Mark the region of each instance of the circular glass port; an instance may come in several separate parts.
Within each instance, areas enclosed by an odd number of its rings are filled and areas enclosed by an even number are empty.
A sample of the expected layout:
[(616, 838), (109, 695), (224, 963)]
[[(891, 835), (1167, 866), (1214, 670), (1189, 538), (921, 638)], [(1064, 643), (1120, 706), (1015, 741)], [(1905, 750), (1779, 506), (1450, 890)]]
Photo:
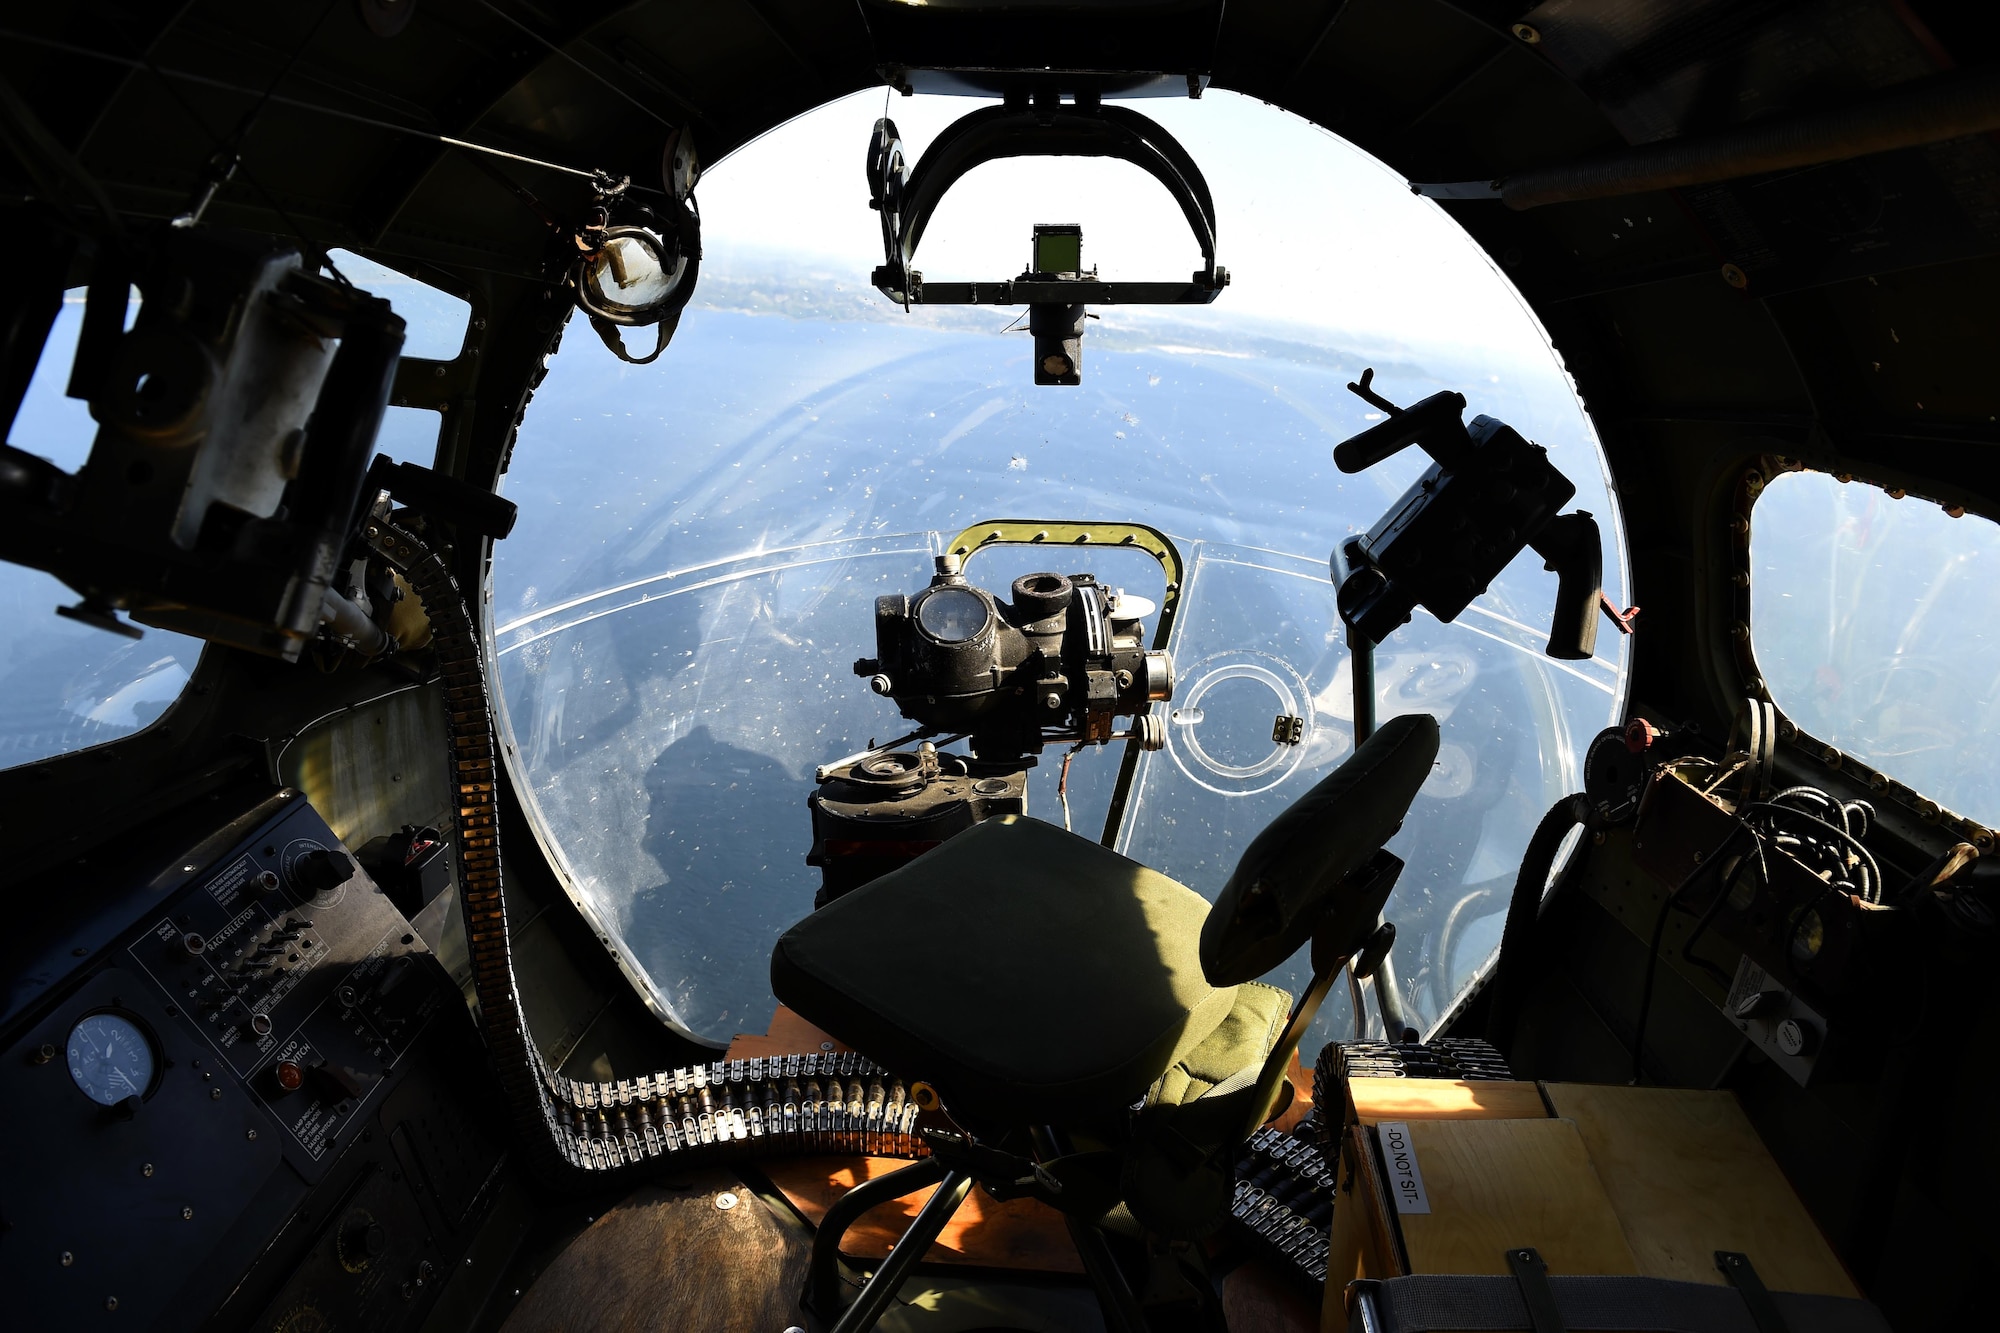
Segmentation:
[(1184, 700), (1170, 715), (1167, 746), (1180, 770), (1203, 788), (1224, 795), (1245, 795), (1267, 790), (1283, 781), (1302, 761), (1307, 745), (1281, 743), (1272, 736), (1276, 716), (1301, 717), (1307, 738), (1313, 734), (1315, 719), (1310, 691), (1286, 662), (1259, 654), (1223, 654), (1196, 664), (1190, 673), (1195, 679)]
[(933, 639), (942, 643), (959, 643), (971, 640), (985, 628), (989, 614), (986, 604), (979, 595), (967, 588), (957, 587), (943, 587), (927, 593), (918, 604), (916, 615), (919, 626)]

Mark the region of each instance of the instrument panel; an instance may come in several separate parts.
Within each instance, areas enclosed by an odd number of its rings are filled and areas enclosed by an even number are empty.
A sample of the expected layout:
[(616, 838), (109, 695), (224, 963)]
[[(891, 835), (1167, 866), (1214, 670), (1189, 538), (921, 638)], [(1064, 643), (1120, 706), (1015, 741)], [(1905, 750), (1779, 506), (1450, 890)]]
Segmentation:
[(0, 1270), (14, 1327), (227, 1328), (414, 1327), (466, 1250), (504, 1177), (502, 1143), (463, 998), (422, 939), (302, 796), (286, 791), (234, 823), (237, 838), (208, 859), (170, 868), (169, 887), (105, 949), (71, 951), (93, 956), (8, 1026), (0, 1059)]

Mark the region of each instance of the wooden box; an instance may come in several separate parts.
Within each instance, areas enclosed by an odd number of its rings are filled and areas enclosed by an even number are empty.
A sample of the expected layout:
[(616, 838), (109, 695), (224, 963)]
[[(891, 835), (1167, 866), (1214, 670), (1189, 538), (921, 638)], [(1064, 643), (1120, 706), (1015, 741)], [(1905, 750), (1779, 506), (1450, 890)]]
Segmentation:
[(1717, 1249), (1745, 1252), (1770, 1289), (1853, 1297), (1858, 1291), (1729, 1092), (1593, 1085), (1350, 1079), (1330, 1247), (1323, 1331), (1346, 1329), (1344, 1288), (1351, 1279), (1422, 1273), (1506, 1274), (1503, 1250), (1525, 1244), (1539, 1250), (1553, 1275), (1631, 1274), (1723, 1285), (1712, 1256)]

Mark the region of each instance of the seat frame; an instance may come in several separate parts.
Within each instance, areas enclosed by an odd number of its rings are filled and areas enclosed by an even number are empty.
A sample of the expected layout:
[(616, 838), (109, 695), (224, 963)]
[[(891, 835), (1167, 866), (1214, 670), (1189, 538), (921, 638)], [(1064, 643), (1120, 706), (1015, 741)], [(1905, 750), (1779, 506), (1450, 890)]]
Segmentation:
[[(1036, 1156), (1029, 1160), (980, 1143), (968, 1135), (924, 1131), (933, 1155), (856, 1186), (830, 1207), (817, 1228), (801, 1305), (814, 1319), (832, 1321), (829, 1333), (866, 1333), (876, 1325), (901, 1286), (963, 1204), (975, 1183), (1000, 1197), (1034, 1197), (1061, 1212), (1101, 1308), (1108, 1333), (1149, 1333), (1151, 1326), (1101, 1227), (1065, 1208), (1060, 1184), (1046, 1167), (1068, 1155), (1067, 1139), (1057, 1126), (1031, 1128)], [(1313, 979), (1293, 1004), (1281, 1033), (1264, 1058), (1256, 1083), (1260, 1090), (1258, 1122), (1268, 1118), (1291, 1058), (1342, 969), (1352, 967), (1359, 982), (1386, 956), (1380, 930), (1351, 955), (1332, 951), (1354, 947), (1349, 940), (1332, 941), (1316, 930), (1312, 938)], [(936, 1189), (846, 1310), (839, 1310), (841, 1241), (854, 1223), (871, 1208), (934, 1184)], [(1347, 877), (1346, 889), (1385, 901), (1404, 865), (1396, 855), (1380, 849)]]

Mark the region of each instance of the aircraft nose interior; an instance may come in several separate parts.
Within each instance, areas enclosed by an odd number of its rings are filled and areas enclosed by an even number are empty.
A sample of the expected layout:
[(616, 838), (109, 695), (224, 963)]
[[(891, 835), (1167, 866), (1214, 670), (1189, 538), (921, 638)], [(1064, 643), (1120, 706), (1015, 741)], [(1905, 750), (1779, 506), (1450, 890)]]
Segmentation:
[(0, 19), (0, 422), (0, 1272), (7, 1326), (303, 1333), (648, 1328), (782, 1333), (1927, 1329), (1980, 1323), (1993, 1171), (1997, 588), (1999, 28), (1970, 0), (1740, 5), (1717, 0), (577, 0), (334, 0), (277, 9), (213, 0), (143, 10), (78, 0)]

